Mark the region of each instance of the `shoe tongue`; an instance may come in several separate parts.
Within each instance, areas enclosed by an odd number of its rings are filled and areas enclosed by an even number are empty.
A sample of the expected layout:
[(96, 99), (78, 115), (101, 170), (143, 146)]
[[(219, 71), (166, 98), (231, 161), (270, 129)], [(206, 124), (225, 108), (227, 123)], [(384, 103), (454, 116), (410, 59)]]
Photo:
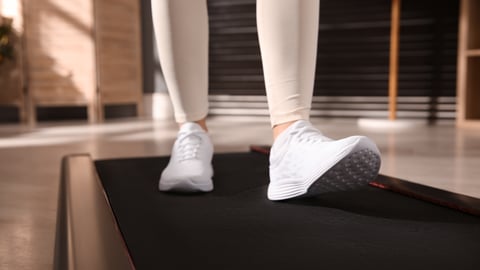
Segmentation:
[(185, 132), (189, 133), (197, 131), (204, 131), (201, 126), (195, 123), (192, 122), (188, 122), (181, 125), (180, 132)]

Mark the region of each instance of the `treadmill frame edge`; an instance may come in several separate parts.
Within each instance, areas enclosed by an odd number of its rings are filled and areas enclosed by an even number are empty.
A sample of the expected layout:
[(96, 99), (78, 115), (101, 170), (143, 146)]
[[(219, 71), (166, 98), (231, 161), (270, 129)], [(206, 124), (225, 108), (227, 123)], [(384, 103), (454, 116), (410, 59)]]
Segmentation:
[(59, 187), (57, 219), (53, 269), (60, 270), (87, 269), (91, 270), (100, 269), (130, 270), (135, 269), (134, 265), (108, 199), (98, 175), (90, 154), (74, 154), (63, 157), (61, 165), (61, 177)]

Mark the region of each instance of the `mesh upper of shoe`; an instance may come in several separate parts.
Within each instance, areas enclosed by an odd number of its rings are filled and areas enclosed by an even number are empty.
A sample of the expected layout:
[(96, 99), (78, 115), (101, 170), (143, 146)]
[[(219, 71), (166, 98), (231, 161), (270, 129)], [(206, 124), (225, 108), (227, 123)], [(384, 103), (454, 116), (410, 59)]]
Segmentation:
[(301, 120), (296, 122), (284, 131), (275, 141), (270, 153), (270, 182), (268, 190), (268, 198), (272, 200), (282, 200), (304, 195), (311, 190), (310, 195), (330, 191), (347, 190), (368, 183), (378, 172), (380, 165), (380, 154), (375, 144), (365, 136), (353, 136), (338, 140), (333, 140), (325, 136), (306, 121)]
[(177, 152), (174, 154), (178, 155), (178, 161), (181, 162), (186, 160), (195, 159), (199, 159), (198, 154), (200, 146), (201, 146), (202, 140), (199, 135), (198, 135), (194, 133), (185, 133), (187, 132), (179, 134)]
[(288, 129), (281, 134), (272, 148), (270, 159), (270, 177), (271, 181), (303, 181), (311, 171), (322, 166), (322, 161), (327, 161), (337, 155), (340, 150), (347, 145), (351, 144), (355, 140), (355, 136), (336, 141), (330, 138), (325, 136), (318, 130), (306, 121), (300, 120), (295, 123)]
[(182, 127), (178, 134), (177, 138), (172, 149), (172, 154), (168, 165), (162, 173), (161, 181), (180, 181), (184, 180), (195, 181), (210, 181), (212, 174), (211, 162), (213, 154), (213, 146), (206, 132), (197, 125), (193, 123), (185, 123)]

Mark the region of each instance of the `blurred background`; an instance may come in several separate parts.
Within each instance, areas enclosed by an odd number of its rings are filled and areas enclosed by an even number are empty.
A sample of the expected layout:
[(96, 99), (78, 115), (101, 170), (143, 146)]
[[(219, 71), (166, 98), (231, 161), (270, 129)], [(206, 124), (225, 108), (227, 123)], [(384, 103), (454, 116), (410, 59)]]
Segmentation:
[[(0, 0), (0, 11), (4, 25), (12, 23), (10, 36), (13, 52), (0, 65), (0, 122), (20, 122), (71, 119), (89, 119), (92, 123), (107, 118), (140, 116), (164, 119), (173, 117), (155, 48), (149, 0), (68, 0)], [(392, 0), (367, 0), (360, 5), (355, 0), (321, 0), (315, 94), (312, 115), (326, 117), (387, 117), (391, 12)], [(454, 119), (456, 115), (456, 95), (460, 0), (403, 0), (401, 7), (398, 85), (398, 118)], [(210, 28), (210, 87), (211, 115), (267, 115), (263, 76), (256, 29), (255, 0), (209, 0)]]

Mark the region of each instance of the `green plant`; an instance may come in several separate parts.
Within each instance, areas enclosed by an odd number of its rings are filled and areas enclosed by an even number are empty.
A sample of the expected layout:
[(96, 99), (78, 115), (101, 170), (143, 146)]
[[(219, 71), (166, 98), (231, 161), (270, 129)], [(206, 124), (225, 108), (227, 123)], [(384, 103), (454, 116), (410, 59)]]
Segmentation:
[(8, 22), (2, 22), (0, 25), (0, 64), (2, 63), (4, 59), (13, 59), (14, 54), (14, 50), (11, 37), (12, 34), (12, 30), (11, 21), (6, 21)]

